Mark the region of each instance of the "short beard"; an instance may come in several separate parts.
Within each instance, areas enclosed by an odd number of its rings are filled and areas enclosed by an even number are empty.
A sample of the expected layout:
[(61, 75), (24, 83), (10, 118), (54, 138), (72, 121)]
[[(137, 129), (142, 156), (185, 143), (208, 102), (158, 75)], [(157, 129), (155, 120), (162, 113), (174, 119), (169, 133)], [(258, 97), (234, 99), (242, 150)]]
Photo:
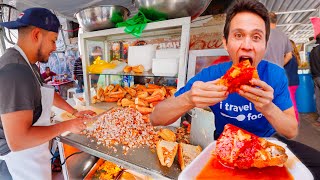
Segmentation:
[(41, 52), (41, 48), (40, 47), (37, 51), (37, 56), (36, 56), (38, 60), (38, 62), (45, 63), (49, 62), (48, 61), (48, 59), (45, 59)]

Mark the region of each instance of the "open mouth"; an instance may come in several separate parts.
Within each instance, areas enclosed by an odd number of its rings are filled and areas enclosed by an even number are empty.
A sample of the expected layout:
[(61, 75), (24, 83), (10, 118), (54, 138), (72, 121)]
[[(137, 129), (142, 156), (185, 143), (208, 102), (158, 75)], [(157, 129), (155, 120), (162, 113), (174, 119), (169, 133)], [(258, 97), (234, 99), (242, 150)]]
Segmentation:
[(252, 66), (253, 62), (253, 61), (251, 57), (247, 56), (240, 56), (239, 61), (239, 63), (243, 61), (248, 60), (249, 60)]

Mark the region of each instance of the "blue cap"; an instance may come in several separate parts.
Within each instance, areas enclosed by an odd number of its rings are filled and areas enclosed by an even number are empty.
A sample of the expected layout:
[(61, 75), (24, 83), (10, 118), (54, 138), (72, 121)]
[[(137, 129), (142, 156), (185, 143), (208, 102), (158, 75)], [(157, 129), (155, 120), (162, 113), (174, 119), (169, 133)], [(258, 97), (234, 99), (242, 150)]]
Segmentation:
[(24, 10), (19, 16), (16, 21), (13, 21), (0, 23), (0, 26), (3, 26), (8, 28), (9, 29), (17, 29), (21, 27), (32, 26), (34, 26), (45, 30), (54, 32), (58, 33), (60, 26), (61, 26), (59, 21), (56, 15), (51, 12), (50, 10), (43, 8), (31, 8)]

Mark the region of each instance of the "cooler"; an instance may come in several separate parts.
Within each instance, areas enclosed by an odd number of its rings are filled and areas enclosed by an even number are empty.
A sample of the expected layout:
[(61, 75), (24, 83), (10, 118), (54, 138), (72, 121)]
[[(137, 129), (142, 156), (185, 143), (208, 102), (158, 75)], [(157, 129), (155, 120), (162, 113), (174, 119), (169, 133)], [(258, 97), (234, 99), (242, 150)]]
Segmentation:
[(311, 74), (299, 74), (299, 79), (300, 83), (296, 92), (296, 96), (297, 108), (299, 113), (305, 113), (316, 112), (316, 106), (314, 92), (314, 86)]

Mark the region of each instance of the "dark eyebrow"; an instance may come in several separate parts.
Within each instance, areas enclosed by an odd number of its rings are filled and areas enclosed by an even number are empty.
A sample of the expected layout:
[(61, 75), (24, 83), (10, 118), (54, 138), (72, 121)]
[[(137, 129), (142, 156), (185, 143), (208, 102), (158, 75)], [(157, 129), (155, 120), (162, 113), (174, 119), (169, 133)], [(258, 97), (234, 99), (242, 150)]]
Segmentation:
[(253, 31), (258, 32), (262, 34), (265, 34), (264, 31), (263, 31), (259, 29), (256, 29)]
[[(238, 28), (233, 30), (230, 32), (234, 32), (241, 31), (239, 32), (245, 31), (243, 28)], [(265, 34), (264, 31), (263, 31), (259, 29), (254, 29), (253, 32), (258, 32), (264, 34)]]

